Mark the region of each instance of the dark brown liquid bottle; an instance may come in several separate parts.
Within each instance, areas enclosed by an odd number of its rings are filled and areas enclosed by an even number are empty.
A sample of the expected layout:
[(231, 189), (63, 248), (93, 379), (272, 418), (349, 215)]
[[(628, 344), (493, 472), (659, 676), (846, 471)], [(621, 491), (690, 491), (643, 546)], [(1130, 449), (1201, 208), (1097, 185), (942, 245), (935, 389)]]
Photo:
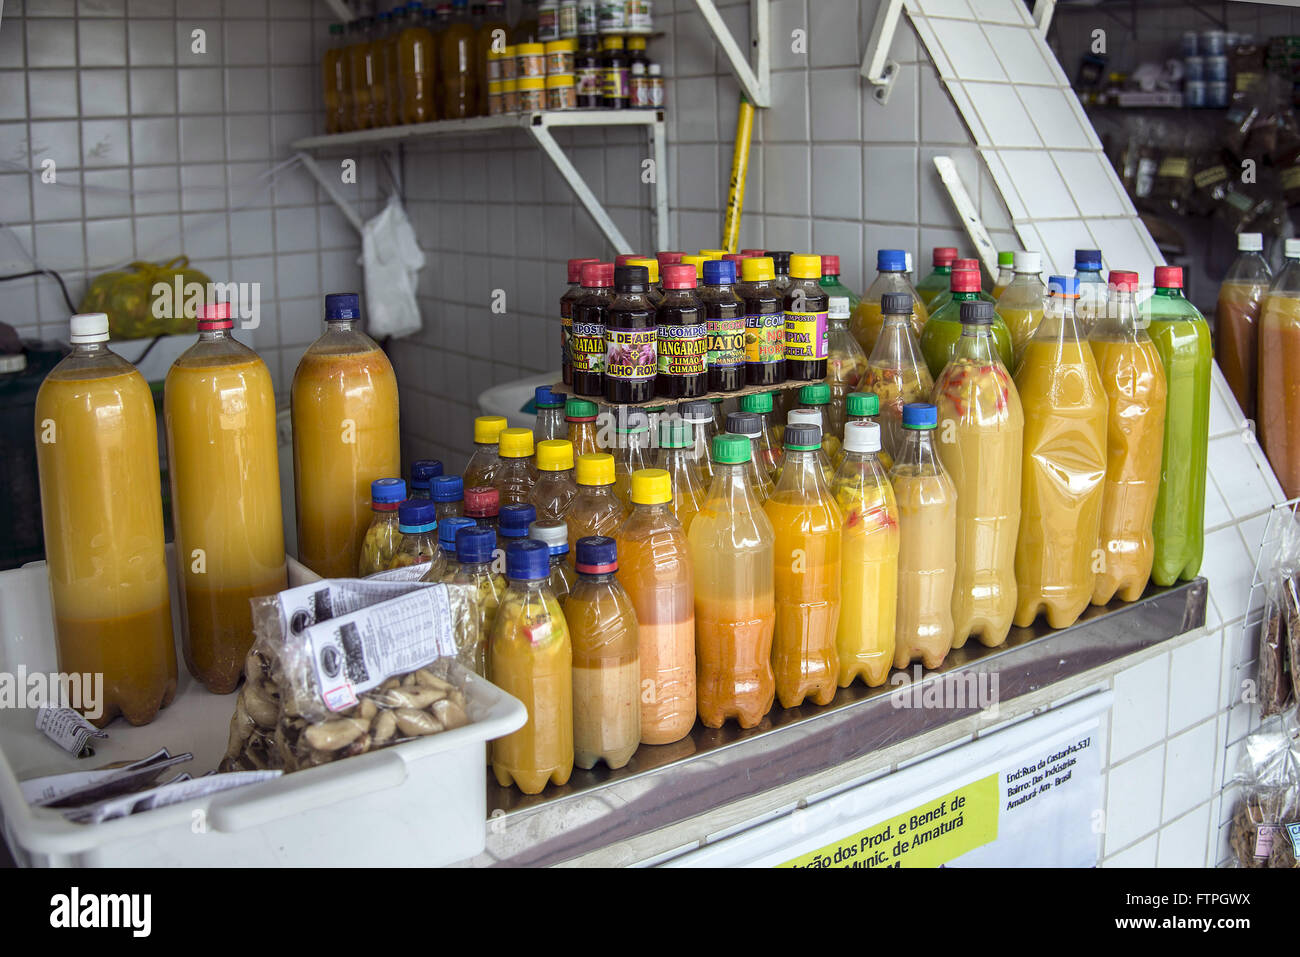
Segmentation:
[(572, 385), (572, 369), (569, 342), (572, 326), (572, 313), (574, 302), (585, 293), (581, 285), (581, 267), (588, 263), (595, 263), (599, 260), (588, 258), (568, 259), (567, 270), (567, 288), (560, 301), (561, 335), (561, 361), (563, 382), (567, 385)]
[(735, 292), (736, 269), (734, 261), (708, 261), (703, 264), (704, 285), (699, 289), (699, 297), (704, 304), (708, 339), (707, 372), (707, 385), (710, 392), (736, 392), (745, 385), (745, 304)]
[(820, 284), (821, 260), (818, 255), (793, 255), (791, 259), (791, 280), (783, 301), (785, 362), (787, 377), (795, 380), (820, 382), (826, 378), (828, 347), (828, 310), (829, 298)]
[(785, 381), (783, 298), (774, 285), (774, 267), (771, 257), (745, 258), (741, 263), (743, 284), (736, 291), (744, 302), (746, 315), (745, 346), (746, 359), (745, 366), (747, 385), (777, 385)]
[(586, 263), (581, 268), (580, 273), (583, 292), (573, 303), (571, 324), (568, 341), (574, 394), (585, 396), (601, 396), (604, 390), (603, 375), (606, 352), (606, 326), (608, 310), (612, 297), (614, 265), (609, 263)]
[(604, 372), (604, 395), (610, 403), (640, 403), (653, 399), (657, 372), (657, 333), (655, 309), (648, 298), (649, 276), (646, 266), (628, 266), (614, 268), (614, 297), (608, 308), (605, 330), (606, 350)]
[(658, 370), (655, 389), (657, 395), (672, 398), (691, 398), (704, 395), (708, 391), (706, 359), (708, 342), (706, 321), (702, 304), (695, 294), (696, 284), (694, 265), (671, 264), (663, 268), (664, 296), (656, 309)]

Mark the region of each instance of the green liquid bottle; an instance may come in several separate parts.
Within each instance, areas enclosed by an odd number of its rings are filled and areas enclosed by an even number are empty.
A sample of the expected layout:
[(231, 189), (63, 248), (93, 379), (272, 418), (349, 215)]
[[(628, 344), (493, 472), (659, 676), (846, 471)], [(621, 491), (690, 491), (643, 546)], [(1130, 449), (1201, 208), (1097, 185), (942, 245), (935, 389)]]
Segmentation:
[[(937, 379), (954, 355), (962, 333), (960, 313), (962, 303), (969, 301), (991, 301), (980, 289), (980, 274), (976, 269), (955, 268), (951, 278), (951, 293), (946, 303), (931, 314), (920, 336), (921, 350), (932, 378)], [(1002, 364), (1009, 369), (1014, 368), (1014, 356), (1010, 332), (1001, 317), (995, 315), (991, 329), (992, 337)]]
[(916, 290), (928, 310), (936, 298), (948, 291), (953, 264), (957, 258), (957, 249), (953, 247), (934, 247), (932, 254), (933, 270), (917, 284)]

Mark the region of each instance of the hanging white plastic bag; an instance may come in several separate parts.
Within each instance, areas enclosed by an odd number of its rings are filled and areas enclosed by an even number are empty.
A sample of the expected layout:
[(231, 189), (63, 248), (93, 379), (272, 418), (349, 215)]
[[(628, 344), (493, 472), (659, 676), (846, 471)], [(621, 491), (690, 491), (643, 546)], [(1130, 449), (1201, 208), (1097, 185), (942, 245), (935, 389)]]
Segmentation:
[(391, 195), (383, 211), (364, 224), (362, 238), (362, 261), (364, 272), (368, 333), (375, 338), (407, 336), (419, 331), (422, 325), (416, 297), (419, 270), (425, 265), (425, 259), (401, 202), (396, 195)]

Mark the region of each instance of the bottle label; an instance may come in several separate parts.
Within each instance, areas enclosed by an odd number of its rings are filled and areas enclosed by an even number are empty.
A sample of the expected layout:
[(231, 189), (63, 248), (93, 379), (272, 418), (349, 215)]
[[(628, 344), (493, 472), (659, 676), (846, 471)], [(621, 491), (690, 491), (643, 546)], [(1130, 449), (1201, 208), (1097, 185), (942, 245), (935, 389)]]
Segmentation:
[(570, 361), (574, 372), (599, 373), (603, 371), (606, 352), (605, 334), (606, 330), (604, 325), (597, 323), (572, 322), (568, 340)]
[(561, 4), (559, 11), (559, 29), (561, 38), (570, 38), (578, 36), (578, 5), (573, 2), (566, 2)]
[(616, 2), (612, 0), (604, 0), (600, 3), (599, 18), (599, 28), (601, 33), (615, 33), (625, 29), (624, 4), (623, 0)]
[(633, 76), (631, 80), (630, 99), (630, 105), (634, 108), (650, 108), (653, 104), (653, 99), (651, 85), (647, 77), (639, 76)]
[(826, 359), (828, 355), (828, 312), (817, 312), (786, 311), (784, 315), (784, 352), (785, 358), (805, 361)]
[(690, 325), (662, 325), (658, 327), (657, 348), (657, 372), (661, 375), (686, 376), (700, 375), (706, 373), (706, 357), (708, 349), (707, 327), (704, 322)]
[(608, 99), (629, 99), (629, 70), (625, 67), (617, 67), (615, 68), (605, 68), (603, 72), (603, 95)]
[(624, 329), (606, 328), (605, 376), (626, 380), (648, 379), (657, 374), (657, 328)]
[(582, 67), (577, 69), (576, 76), (576, 91), (579, 96), (601, 96), (603, 89), (603, 70), (598, 67)]
[(785, 317), (783, 313), (748, 315), (745, 320), (745, 361), (751, 364), (780, 362), (784, 357), (784, 337)]
[(735, 367), (744, 365), (746, 355), (745, 316), (736, 318), (711, 320), (707, 321), (708, 337), (708, 348), (707, 363), (708, 367)]
[(560, 22), (558, 8), (553, 9), (549, 8), (538, 11), (538, 37), (540, 41), (552, 41), (560, 39)]
[(577, 28), (579, 33), (583, 35), (592, 35), (598, 33), (599, 19), (597, 10), (598, 6), (596, 0), (579, 0), (577, 8)]
[(562, 365), (569, 365), (570, 361), (570, 350), (569, 341), (571, 336), (572, 324), (572, 316), (561, 314), (561, 359)]
[(648, 31), (652, 28), (651, 5), (643, 0), (626, 0), (624, 12), (625, 28), (630, 30), (643, 31)]

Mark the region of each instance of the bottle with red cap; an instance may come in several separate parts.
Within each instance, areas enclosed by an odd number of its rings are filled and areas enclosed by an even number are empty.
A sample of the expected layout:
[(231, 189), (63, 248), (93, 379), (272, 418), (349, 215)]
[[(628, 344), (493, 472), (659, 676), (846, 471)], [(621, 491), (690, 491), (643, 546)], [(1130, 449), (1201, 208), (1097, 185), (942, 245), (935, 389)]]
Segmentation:
[(861, 300), (860, 296), (855, 293), (842, 283), (840, 278), (841, 272), (840, 257), (836, 255), (830, 255), (822, 254), (821, 259), (821, 274), (820, 284), (825, 294), (829, 297), (842, 296), (849, 300), (850, 309), (855, 308)]
[(591, 258), (568, 259), (567, 270), (567, 287), (560, 300), (561, 336), (561, 358), (563, 382), (567, 385), (572, 385), (572, 370), (569, 340), (571, 333), (573, 304), (583, 295), (583, 287), (581, 281), (581, 267), (588, 263), (597, 263), (598, 260)]
[(495, 534), (498, 528), (498, 519), (500, 502), (499, 491), (494, 487), (485, 487), (468, 488), (464, 493), (464, 507), (465, 517), (474, 519), (479, 527), (490, 529)]
[[(1183, 294), (1182, 268), (1164, 266), (1155, 268), (1155, 292), (1144, 304), (1150, 315), (1149, 333), (1163, 362), (1168, 395), (1162, 461), (1162, 476), (1153, 525), (1155, 549), (1152, 578), (1157, 585), (1169, 586), (1179, 579), (1191, 579), (1197, 576), (1202, 561), (1212, 358), (1210, 332), (1205, 318)], [(1265, 388), (1275, 389), (1280, 396), (1292, 385), (1266, 373), (1273, 358), (1261, 359), (1261, 396), (1266, 395)], [(1288, 496), (1300, 492), (1294, 483), (1282, 482)], [(1263, 428), (1267, 452), (1269, 428)], [(1261, 340), (1261, 356), (1265, 356), (1265, 342)]]
[[(977, 268), (954, 268), (951, 280), (951, 292), (948, 300), (932, 312), (920, 336), (920, 345), (932, 377), (937, 379), (953, 356), (962, 334), (961, 313), (962, 302), (981, 301), (992, 303), (992, 298), (980, 292), (980, 274)], [(1010, 333), (1001, 317), (994, 314), (991, 330), (993, 340), (1004, 367), (1011, 370), (1014, 366), (1014, 355)]]
[(1111, 270), (1105, 308), (1095, 321), (1089, 339), (1108, 402), (1107, 439), (1107, 470), (1104, 488), (1099, 546), (1105, 559), (1095, 581), (1092, 604), (1105, 605), (1115, 596), (1126, 602), (1138, 599), (1147, 586), (1154, 557), (1152, 526), (1159, 486), (1166, 405), (1166, 386), (1161, 360), (1143, 322), (1139, 322), (1135, 301), (1139, 279), (1137, 272)]
[(613, 298), (614, 265), (609, 263), (584, 263), (580, 268), (581, 293), (573, 300), (571, 308), (571, 324), (568, 341), (572, 386), (575, 394), (583, 396), (602, 396), (604, 391), (604, 371), (608, 310)]
[(696, 294), (696, 274), (694, 265), (670, 264), (663, 267), (664, 296), (656, 308), (657, 336), (657, 372), (655, 386), (655, 395), (671, 398), (690, 398), (704, 395), (708, 391), (706, 358), (708, 346), (707, 323), (704, 308)]
[(190, 672), (211, 692), (224, 695), (234, 690), (243, 672), (243, 662), (253, 637), (249, 599), (281, 591), (287, 586), (278, 467), (274, 390), (267, 366), (255, 352), (233, 338), (229, 304), (215, 302), (199, 309), (199, 340), (175, 360), (168, 373), (163, 393), (175, 543), (179, 560), (184, 655)]
[(916, 286), (916, 290), (928, 310), (936, 298), (949, 290), (952, 267), (959, 257), (956, 247), (944, 247), (934, 247), (932, 253), (932, 271), (923, 278)]
[(927, 307), (930, 315), (947, 305), (952, 297), (951, 281), (953, 272), (960, 270), (972, 270), (979, 274), (980, 281), (977, 285), (977, 290), (980, 298), (994, 303), (996, 298), (983, 291), (981, 265), (979, 260), (972, 258), (960, 258), (952, 261), (949, 277), (949, 283), (939, 294), (935, 296)]

